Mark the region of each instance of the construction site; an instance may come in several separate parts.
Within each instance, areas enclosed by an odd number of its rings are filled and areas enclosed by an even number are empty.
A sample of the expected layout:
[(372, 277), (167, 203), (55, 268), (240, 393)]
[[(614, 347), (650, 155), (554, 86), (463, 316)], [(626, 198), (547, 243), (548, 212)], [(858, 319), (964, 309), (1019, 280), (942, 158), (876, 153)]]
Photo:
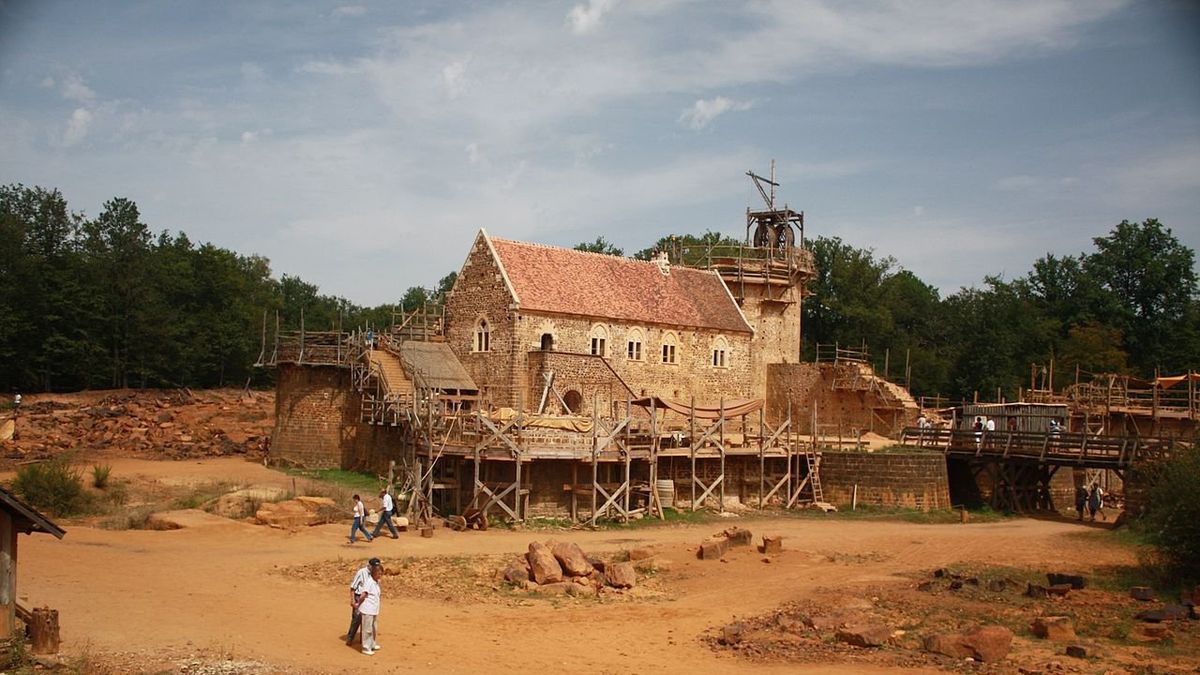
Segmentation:
[[(775, 181), (750, 174), (767, 208), (746, 211), (744, 243), (662, 251), (650, 262), (500, 239), (480, 230), (444, 306), (398, 314), (391, 326), (324, 332), (302, 330), (265, 336), (262, 365), (277, 369), (277, 417), (271, 461), (312, 468), (340, 467), (395, 474), (413, 490), (412, 511), (418, 518), (477, 513), (518, 521), (532, 517), (584, 519), (661, 516), (664, 505), (704, 508), (827, 505), (821, 479), (822, 450), (858, 449), (899, 435), (918, 418), (918, 405), (904, 388), (875, 373), (864, 351), (821, 344), (815, 363), (801, 359), (801, 308), (816, 270), (804, 242), (804, 213), (775, 205)], [(918, 486), (920, 506), (948, 508), (943, 479), (941, 489)]]

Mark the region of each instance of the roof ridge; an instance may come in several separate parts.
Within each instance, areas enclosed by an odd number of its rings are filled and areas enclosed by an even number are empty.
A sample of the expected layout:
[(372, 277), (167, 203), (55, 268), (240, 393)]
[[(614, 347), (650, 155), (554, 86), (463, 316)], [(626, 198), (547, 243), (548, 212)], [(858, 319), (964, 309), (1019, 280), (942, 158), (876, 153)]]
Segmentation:
[[(492, 242), (500, 242), (519, 245), (593, 256), (600, 256), (606, 258), (614, 258), (621, 261), (640, 264), (657, 266), (657, 263), (624, 255), (616, 255), (582, 250), (538, 242), (531, 242), (488, 235)], [(689, 267), (683, 264), (670, 263), (672, 273), (681, 270), (706, 274), (713, 272), (713, 270)]]

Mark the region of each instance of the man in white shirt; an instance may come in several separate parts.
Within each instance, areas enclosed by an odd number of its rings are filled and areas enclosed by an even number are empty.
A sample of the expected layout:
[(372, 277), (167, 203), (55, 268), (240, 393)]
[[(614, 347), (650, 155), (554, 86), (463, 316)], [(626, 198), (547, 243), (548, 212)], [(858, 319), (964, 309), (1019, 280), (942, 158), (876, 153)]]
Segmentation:
[(370, 574), (364, 581), (357, 596), (357, 608), (362, 618), (362, 652), (366, 655), (373, 655), (380, 647), (376, 639), (376, 632), (377, 620), (380, 610), (381, 598), (380, 600), (381, 590), (379, 583), (382, 573), (382, 565), (372, 565)]
[(350, 600), (352, 615), (350, 627), (346, 636), (346, 644), (350, 646), (361, 624), (361, 617), (358, 607), (358, 596), (362, 587), (370, 577), (372, 568), (381, 567), (381, 561), (377, 558), (371, 558), (366, 564), (356, 572), (350, 584), (351, 596)]
[(379, 519), (372, 534), (373, 537), (378, 537), (383, 526), (386, 524), (390, 532), (393, 539), (398, 539), (398, 532), (392, 521), (395, 509), (394, 502), (392, 497), (386, 488), (379, 493), (381, 501), (381, 509), (379, 515)]

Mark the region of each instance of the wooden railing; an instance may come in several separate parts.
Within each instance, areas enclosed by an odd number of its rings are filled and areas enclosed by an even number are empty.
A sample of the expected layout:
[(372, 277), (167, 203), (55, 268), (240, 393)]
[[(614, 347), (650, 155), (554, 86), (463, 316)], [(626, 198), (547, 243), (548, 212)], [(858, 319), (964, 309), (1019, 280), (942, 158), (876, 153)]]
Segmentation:
[(995, 459), (1026, 459), (1048, 464), (1124, 469), (1140, 461), (1167, 457), (1178, 448), (1179, 442), (1173, 439), (1131, 436), (1092, 436), (1087, 434), (1019, 431), (983, 431), (905, 427), (901, 439), (902, 444), (941, 450), (948, 455)]

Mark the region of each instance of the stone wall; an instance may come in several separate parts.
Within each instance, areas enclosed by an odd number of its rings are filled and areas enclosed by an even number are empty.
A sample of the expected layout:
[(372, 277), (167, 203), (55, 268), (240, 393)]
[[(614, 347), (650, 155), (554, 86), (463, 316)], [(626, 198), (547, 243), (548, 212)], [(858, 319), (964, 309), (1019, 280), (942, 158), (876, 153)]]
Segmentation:
[(833, 386), (838, 366), (830, 363), (800, 363), (796, 364), (772, 364), (767, 367), (766, 412), (769, 421), (774, 425), (787, 418), (790, 409), (794, 429), (804, 434), (811, 434), (815, 404), (818, 432), (822, 435), (842, 434), (849, 437), (869, 431), (893, 438), (905, 424), (915, 424), (916, 410), (896, 409), (871, 390), (835, 390)]
[[(489, 406), (521, 408), (525, 391), (523, 370), (525, 348), (519, 348), (514, 335), (514, 326), (517, 322), (516, 313), (511, 311), (513, 300), (501, 271), (484, 238), (481, 234), (476, 240), (457, 278), (446, 305), (446, 341), (479, 388)], [(477, 350), (476, 333), (482, 319), (489, 327), (489, 350)]]
[(751, 395), (756, 398), (765, 398), (767, 389), (767, 370), (772, 363), (793, 364), (800, 361), (802, 287), (798, 285), (783, 288), (771, 287), (772, 299), (765, 297), (769, 287), (759, 284), (746, 284), (735, 287), (736, 281), (727, 280), (735, 294), (740, 291), (744, 294), (741, 310), (755, 331), (751, 348)]
[(862, 505), (915, 508), (924, 510), (945, 509), (951, 507), (946, 461), (941, 453), (924, 452), (898, 453), (836, 452), (826, 451), (822, 453), (820, 476), (826, 501), (839, 505), (847, 505), (851, 503), (854, 486), (857, 485), (857, 504)]
[(400, 460), (406, 452), (411, 454), (410, 444), (399, 428), (368, 425), (359, 422), (360, 395), (351, 388), (350, 370), (324, 366), (298, 366), (284, 363), (277, 371), (276, 420), (272, 435), (270, 461), (316, 469), (344, 469), (376, 472), (385, 475), (390, 459)]

